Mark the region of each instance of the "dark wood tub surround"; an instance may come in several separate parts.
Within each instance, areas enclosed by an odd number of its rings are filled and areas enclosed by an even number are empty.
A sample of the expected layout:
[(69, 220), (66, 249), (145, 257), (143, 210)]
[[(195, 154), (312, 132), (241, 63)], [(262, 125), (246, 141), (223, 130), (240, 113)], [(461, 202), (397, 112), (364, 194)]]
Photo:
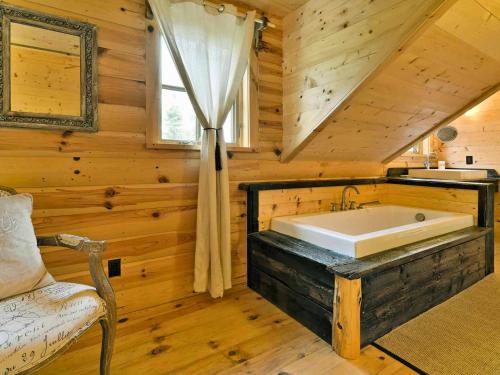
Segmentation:
[[(335, 351), (344, 358), (357, 358), (361, 348), (398, 326), (463, 290), (493, 271), (493, 215), (495, 184), (484, 183), (396, 178), (336, 180), (290, 181), (263, 183), (241, 184), (239, 188), (248, 192), (248, 285), (267, 299), (314, 332), (324, 340), (332, 344)], [(478, 190), (478, 226), (469, 228), (400, 247), (359, 259), (342, 256), (331, 251), (270, 230), (259, 232), (259, 191), (311, 187), (375, 184), (382, 183)]]

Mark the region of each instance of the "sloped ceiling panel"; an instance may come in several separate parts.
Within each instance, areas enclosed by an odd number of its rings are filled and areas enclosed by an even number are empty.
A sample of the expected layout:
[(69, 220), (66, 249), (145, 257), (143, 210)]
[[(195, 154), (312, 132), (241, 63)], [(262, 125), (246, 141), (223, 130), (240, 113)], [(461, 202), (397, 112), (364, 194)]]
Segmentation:
[(283, 154), (284, 160), (293, 157), (320, 129), (324, 122), (368, 76), (372, 74), (403, 42), (443, 4), (444, 0), (386, 0), (382, 1), (364, 0), (335, 0), (331, 1), (311, 0), (305, 5), (287, 16), (284, 20), (284, 38), (283, 42), (284, 60), (284, 147)]
[(338, 108), (337, 112), (326, 118), (319, 131), (315, 132), (295, 158), (303, 160), (353, 160), (386, 161), (402, 152), (423, 135), (465, 109), (472, 103), (495, 92), (500, 82), (500, 45), (499, 41), (500, 27), (498, 2), (494, 0), (459, 0), (401, 51), (398, 56), (380, 69), (371, 80)]

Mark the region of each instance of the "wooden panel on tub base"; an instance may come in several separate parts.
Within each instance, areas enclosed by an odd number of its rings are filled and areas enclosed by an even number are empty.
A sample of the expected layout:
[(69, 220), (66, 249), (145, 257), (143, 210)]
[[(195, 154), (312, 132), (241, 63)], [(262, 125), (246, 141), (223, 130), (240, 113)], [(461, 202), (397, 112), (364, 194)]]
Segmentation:
[(473, 240), (383, 271), (368, 275), (362, 278), (362, 318), (361, 323), (362, 345), (368, 344), (395, 328), (448, 299), (482, 279), (486, 276), (485, 245), (485, 236)]
[(492, 232), (490, 228), (472, 227), (358, 259), (345, 257), (328, 250), (276, 232), (268, 231), (253, 233), (248, 236), (249, 254), (253, 259), (248, 279), (249, 287), (257, 292), (315, 333), (333, 347), (340, 356), (347, 358), (356, 358), (362, 348), (393, 329), (467, 288), (487, 275), (486, 236)]
[(356, 279), (350, 280), (336, 275), (335, 280), (335, 285), (333, 301), (332, 340), (333, 348), (336, 353), (342, 357), (349, 359), (355, 359), (359, 357), (361, 345), (361, 331), (360, 327), (361, 313), (361, 279)]

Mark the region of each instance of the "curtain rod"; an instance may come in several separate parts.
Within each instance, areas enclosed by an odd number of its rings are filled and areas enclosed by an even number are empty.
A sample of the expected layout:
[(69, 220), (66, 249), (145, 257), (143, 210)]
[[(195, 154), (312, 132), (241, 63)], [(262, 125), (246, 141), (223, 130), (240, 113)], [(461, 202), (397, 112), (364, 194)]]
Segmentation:
[[(226, 9), (224, 4), (217, 4), (210, 1), (204, 0), (202, 0), (202, 5), (204, 6), (208, 6), (212, 8), (217, 9), (219, 13), (223, 13)], [(261, 24), (261, 26), (266, 27), (274, 28), (277, 26), (269, 21), (267, 17), (264, 16), (260, 18), (256, 18), (254, 22), (257, 23)], [(241, 18), (245, 18), (247, 14), (236, 11), (234, 15)]]
[[(276, 25), (270, 22), (267, 17), (263, 16), (260, 18), (256, 18), (254, 22), (259, 24), (258, 29), (262, 30), (268, 27), (272, 28), (276, 28)], [(216, 9), (222, 14), (225, 10), (225, 6), (222, 4), (217, 4), (206, 0), (202, 0), (201, 3), (204, 6), (209, 6)], [(146, 19), (153, 19), (153, 14), (150, 7), (149, 2), (146, 0)], [(243, 18), (245, 18), (246, 14), (240, 12), (236, 12), (236, 16)]]

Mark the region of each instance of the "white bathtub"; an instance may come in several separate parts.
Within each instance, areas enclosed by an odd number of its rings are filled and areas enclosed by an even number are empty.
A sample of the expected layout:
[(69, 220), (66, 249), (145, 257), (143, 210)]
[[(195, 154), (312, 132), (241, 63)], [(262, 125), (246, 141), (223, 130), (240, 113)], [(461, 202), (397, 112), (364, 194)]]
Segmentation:
[[(310, 214), (280, 217), (272, 218), (271, 229), (347, 256), (359, 258), (397, 247), (465, 228), (474, 225), (473, 215), (393, 205), (380, 205), (349, 211)], [(420, 222), (415, 219), (418, 213), (425, 215), (425, 220)]]

